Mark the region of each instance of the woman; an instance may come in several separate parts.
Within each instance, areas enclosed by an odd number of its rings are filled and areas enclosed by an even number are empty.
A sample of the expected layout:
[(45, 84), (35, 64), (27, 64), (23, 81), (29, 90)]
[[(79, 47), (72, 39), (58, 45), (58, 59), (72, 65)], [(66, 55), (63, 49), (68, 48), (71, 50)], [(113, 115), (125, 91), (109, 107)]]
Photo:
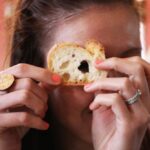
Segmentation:
[[(41, 0), (29, 1), (25, 0), (19, 5), (20, 15), (17, 21), (13, 42), (11, 62), (12, 67), (5, 70), (1, 73), (13, 74), (16, 78), (15, 83), (7, 92), (1, 91), (0, 102), (0, 108), (1, 112), (0, 117), (1, 121), (0, 126), (0, 149), (7, 150), (20, 150), (22, 145), (23, 150), (29, 149), (36, 150), (46, 149), (57, 150), (109, 150), (113, 149), (118, 150), (148, 150), (150, 147), (148, 142), (149, 138), (148, 129), (150, 105), (150, 93), (149, 89), (150, 83), (150, 65), (140, 58), (141, 46), (139, 36), (139, 18), (135, 9), (134, 9), (132, 0), (78, 0), (74, 1), (68, 0)], [(64, 41), (78, 43), (82, 45), (89, 39), (94, 39), (101, 42), (105, 46), (107, 60), (103, 62), (99, 60), (95, 62), (95, 67), (109, 71), (108, 78), (94, 82), (83, 87), (66, 87), (61, 85), (61, 78), (57, 75), (52, 74), (46, 69), (46, 56), (48, 52), (53, 44)], [(125, 101), (136, 97), (137, 101), (132, 104), (127, 104)], [(18, 105), (25, 106), (24, 108), (17, 108)], [(138, 91), (142, 92), (141, 96)]]

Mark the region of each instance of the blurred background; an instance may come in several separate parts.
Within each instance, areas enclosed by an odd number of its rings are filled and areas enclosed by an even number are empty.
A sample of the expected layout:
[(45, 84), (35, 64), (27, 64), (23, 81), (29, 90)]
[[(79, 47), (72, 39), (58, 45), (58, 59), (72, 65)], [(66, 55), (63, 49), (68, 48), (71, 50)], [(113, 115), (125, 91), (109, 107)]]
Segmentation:
[[(8, 62), (7, 59), (9, 56), (9, 47), (11, 40), (11, 34), (10, 25), (12, 22), (12, 20), (16, 6), (19, 0), (0, 0), (0, 70), (7, 66)], [(142, 57), (148, 61), (149, 63), (150, 61), (150, 0), (135, 0), (135, 5), (138, 9), (141, 16), (141, 29), (140, 27), (141, 35), (141, 41), (143, 46)]]

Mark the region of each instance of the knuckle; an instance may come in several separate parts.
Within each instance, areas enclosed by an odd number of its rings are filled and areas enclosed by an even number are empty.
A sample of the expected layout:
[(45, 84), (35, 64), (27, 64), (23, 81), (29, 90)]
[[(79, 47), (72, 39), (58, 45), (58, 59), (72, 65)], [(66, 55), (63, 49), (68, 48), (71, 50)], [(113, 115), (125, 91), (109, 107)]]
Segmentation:
[(25, 81), (24, 85), (26, 89), (32, 89), (32, 83), (33, 83), (32, 79), (28, 78), (26, 78)]
[(21, 96), (23, 101), (27, 101), (30, 97), (30, 93), (29, 90), (23, 89), (25, 90), (22, 90)]
[(47, 104), (48, 100), (48, 95), (45, 91), (44, 98), (44, 99)]
[(117, 62), (119, 58), (115, 57), (112, 57), (112, 61), (115, 62)]
[(100, 96), (101, 95), (98, 95), (94, 98), (94, 102), (97, 103), (99, 102)]
[(144, 69), (142, 65), (143, 64), (138, 64), (140, 63), (136, 64), (136, 69), (137, 71), (142, 73), (143, 71), (144, 73)]
[(123, 88), (127, 89), (126, 88), (128, 89), (131, 85), (131, 83), (129, 79), (129, 78), (125, 77), (126, 78), (123, 78), (122, 84)]
[(114, 104), (117, 103), (121, 100), (121, 96), (119, 94), (115, 93), (114, 95), (113, 93), (113, 102)]
[(133, 58), (135, 62), (141, 62), (141, 58), (142, 57), (136, 56)]
[(28, 65), (23, 63), (19, 63), (21, 64), (16, 65), (16, 72), (19, 74), (25, 73), (27, 71)]
[(40, 87), (41, 93), (41, 97), (43, 101), (47, 103), (48, 99), (49, 95), (48, 97), (48, 93), (45, 89)]
[(45, 69), (44, 68), (41, 72), (41, 76), (46, 77), (49, 73), (49, 71)]
[(26, 112), (23, 113), (22, 112), (18, 118), (21, 124), (26, 125), (29, 123), (30, 119), (29, 114)]
[(39, 105), (39, 107), (37, 111), (39, 113), (40, 113), (44, 112), (45, 108), (45, 106), (43, 105)]
[(115, 57), (113, 57), (112, 60), (112, 65), (113, 65), (115, 70), (118, 70), (118, 62), (119, 58)]
[(102, 83), (99, 81), (101, 80), (95, 82), (94, 81), (93, 86), (95, 86), (95, 88), (101, 90), (102, 86)]
[(47, 104), (48, 102), (48, 94), (44, 94), (42, 100), (43, 102)]

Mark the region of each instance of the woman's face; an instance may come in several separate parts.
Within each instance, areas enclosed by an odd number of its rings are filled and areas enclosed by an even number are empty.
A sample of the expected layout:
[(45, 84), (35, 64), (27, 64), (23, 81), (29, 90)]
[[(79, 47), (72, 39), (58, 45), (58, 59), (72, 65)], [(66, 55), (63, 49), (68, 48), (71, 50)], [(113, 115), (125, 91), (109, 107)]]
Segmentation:
[[(84, 45), (84, 42), (91, 39), (95, 39), (103, 44), (105, 48), (106, 57), (126, 57), (140, 54), (141, 45), (140, 44), (139, 33), (139, 29), (138, 18), (133, 10), (127, 5), (116, 4), (111, 6), (92, 6), (85, 10), (81, 13), (65, 21), (65, 20), (60, 23), (57, 29), (57, 31), (54, 37), (54, 43), (66, 41), (69, 42), (75, 42)], [(82, 87), (60, 86), (50, 93), (50, 97), (49, 104), (53, 114), (60, 126), (64, 126), (63, 127), (65, 131), (74, 135), (78, 138), (83, 140), (87, 142), (91, 142), (91, 129), (92, 113), (89, 109), (89, 104), (94, 100), (94, 95), (85, 93)], [(116, 75), (112, 73), (111, 76)]]

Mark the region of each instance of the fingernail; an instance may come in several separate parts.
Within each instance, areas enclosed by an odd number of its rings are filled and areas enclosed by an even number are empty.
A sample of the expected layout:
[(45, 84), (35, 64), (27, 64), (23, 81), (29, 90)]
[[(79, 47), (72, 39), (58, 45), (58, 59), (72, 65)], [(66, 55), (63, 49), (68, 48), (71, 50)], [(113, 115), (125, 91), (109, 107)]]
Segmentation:
[(90, 105), (89, 108), (91, 111), (93, 107)]
[(90, 110), (94, 110), (94, 105), (92, 104), (94, 103), (90, 104), (89, 108)]
[(104, 61), (102, 60), (98, 60), (98, 58), (95, 62), (96, 65), (98, 65)]
[(85, 86), (86, 90), (87, 89), (93, 84), (91, 83), (87, 84)]
[(59, 75), (55, 74), (53, 74), (51, 78), (53, 82), (58, 83), (62, 82), (61, 81), (61, 77)]
[(91, 105), (90, 103), (89, 109), (92, 110), (92, 111), (97, 109), (98, 108), (100, 107), (98, 106), (93, 103)]
[(49, 128), (49, 124), (45, 122), (44, 124), (44, 128), (47, 129)]

